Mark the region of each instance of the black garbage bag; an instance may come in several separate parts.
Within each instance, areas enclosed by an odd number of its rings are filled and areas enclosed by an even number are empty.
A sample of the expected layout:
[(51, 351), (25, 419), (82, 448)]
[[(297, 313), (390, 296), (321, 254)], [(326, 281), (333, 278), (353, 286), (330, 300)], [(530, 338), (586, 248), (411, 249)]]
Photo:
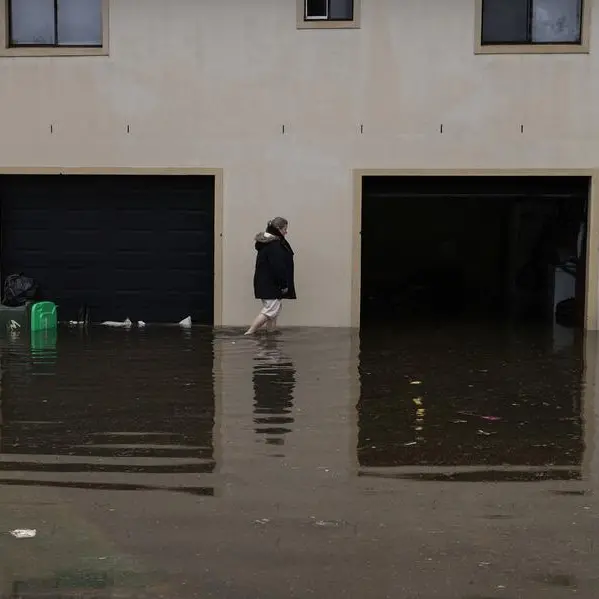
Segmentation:
[(3, 304), (7, 306), (16, 307), (24, 305), (29, 301), (33, 301), (38, 299), (40, 290), (39, 285), (34, 279), (26, 276), (23, 273), (10, 275), (6, 278), (4, 286)]

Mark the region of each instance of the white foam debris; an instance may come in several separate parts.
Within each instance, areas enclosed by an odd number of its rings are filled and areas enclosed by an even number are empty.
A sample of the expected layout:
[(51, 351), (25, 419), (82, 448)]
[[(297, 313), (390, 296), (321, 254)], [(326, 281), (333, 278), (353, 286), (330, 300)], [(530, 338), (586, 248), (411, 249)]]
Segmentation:
[(37, 529), (16, 529), (9, 532), (12, 536), (18, 539), (34, 538), (37, 533)]
[(127, 317), (125, 320), (121, 322), (117, 321), (106, 321), (101, 324), (104, 326), (115, 328), (131, 328), (132, 324), (131, 320)]

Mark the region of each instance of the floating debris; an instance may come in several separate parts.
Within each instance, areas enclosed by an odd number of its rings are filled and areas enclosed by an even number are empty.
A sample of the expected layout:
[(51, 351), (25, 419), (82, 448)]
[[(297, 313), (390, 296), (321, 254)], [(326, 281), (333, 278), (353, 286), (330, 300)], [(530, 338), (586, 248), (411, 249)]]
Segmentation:
[(314, 521), (314, 525), (320, 527), (338, 527), (340, 526), (340, 522), (336, 521), (331, 521), (317, 520), (319, 521)]
[(14, 537), (18, 539), (34, 538), (37, 533), (37, 529), (15, 529), (9, 533)]
[(191, 316), (188, 316), (188, 317), (184, 319), (179, 322), (179, 326), (183, 328), (190, 328), (192, 327), (192, 323)]
[(466, 416), (477, 417), (487, 421), (492, 422), (500, 421), (501, 419), (502, 418), (496, 416), (492, 416), (480, 415), (472, 412), (462, 411), (461, 411), (457, 413), (464, 416)]
[(128, 318), (125, 319), (125, 320), (121, 322), (117, 321), (104, 321), (101, 325), (113, 328), (131, 328), (132, 326), (132, 321)]

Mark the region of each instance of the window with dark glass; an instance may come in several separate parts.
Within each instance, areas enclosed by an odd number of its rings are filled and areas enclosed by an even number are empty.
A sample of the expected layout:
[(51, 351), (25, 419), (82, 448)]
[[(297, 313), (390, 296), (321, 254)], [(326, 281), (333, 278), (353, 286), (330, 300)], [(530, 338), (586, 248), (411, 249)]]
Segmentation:
[(102, 0), (9, 0), (8, 8), (9, 24), (9, 46), (17, 47), (101, 47), (103, 38), (102, 31), (103, 27), (102, 18)]
[(483, 45), (516, 44), (580, 44), (582, 31), (582, 8), (583, 0), (482, 0), (482, 24), (481, 41)]
[(304, 18), (308, 21), (351, 21), (354, 17), (354, 0), (305, 0), (305, 5)]

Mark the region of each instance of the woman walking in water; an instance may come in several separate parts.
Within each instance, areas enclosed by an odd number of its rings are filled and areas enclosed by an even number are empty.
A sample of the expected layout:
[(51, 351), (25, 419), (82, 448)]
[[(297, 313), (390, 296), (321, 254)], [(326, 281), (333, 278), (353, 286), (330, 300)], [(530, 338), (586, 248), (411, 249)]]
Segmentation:
[(267, 330), (275, 331), (277, 320), (282, 308), (282, 299), (296, 299), (294, 280), (294, 253), (286, 238), (288, 227), (288, 221), (281, 217), (277, 217), (267, 223), (266, 231), (257, 234), (255, 238), (255, 247), (257, 254), (254, 278), (254, 291), (256, 299), (260, 299), (262, 303), (262, 309), (248, 330), (244, 335), (251, 335), (266, 324)]

